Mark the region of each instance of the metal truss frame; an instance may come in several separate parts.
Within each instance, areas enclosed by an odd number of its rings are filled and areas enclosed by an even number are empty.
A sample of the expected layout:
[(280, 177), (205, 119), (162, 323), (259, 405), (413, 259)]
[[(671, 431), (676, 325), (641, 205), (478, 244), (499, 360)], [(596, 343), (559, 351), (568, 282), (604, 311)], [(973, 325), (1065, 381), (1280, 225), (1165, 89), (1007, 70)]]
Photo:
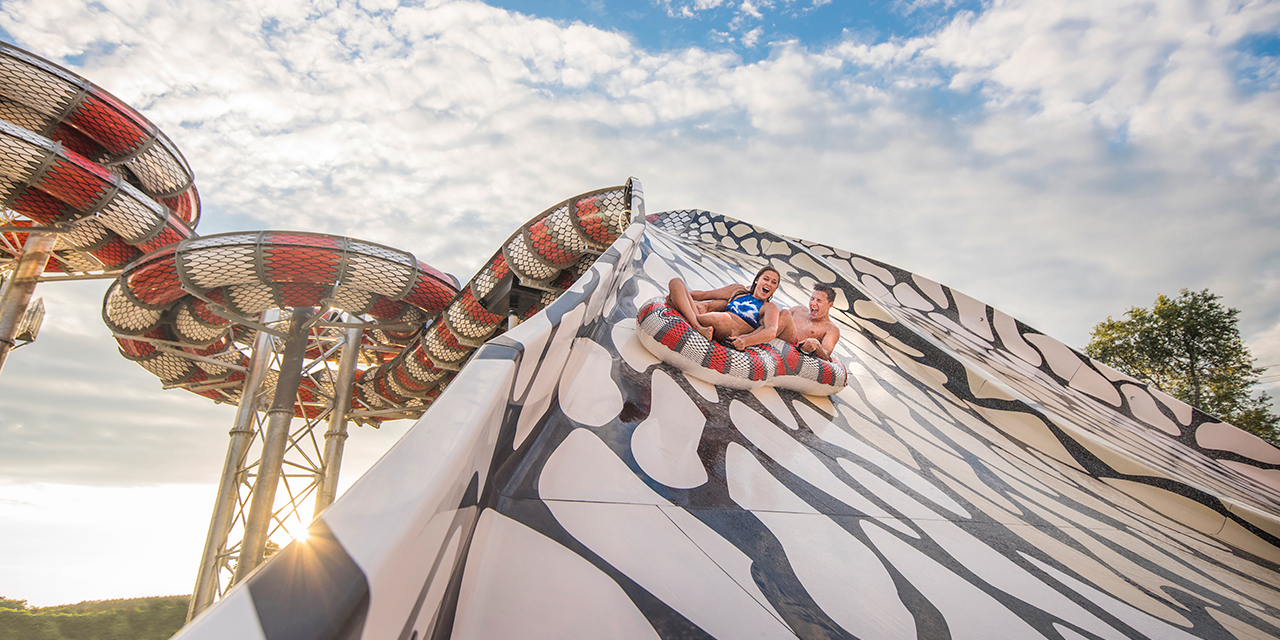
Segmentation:
[[(33, 234), (46, 234), (59, 235), (67, 231), (61, 226), (36, 226), (19, 213), (10, 209), (0, 209), (0, 272), (15, 270), (25, 252), (14, 233)], [(61, 273), (49, 273), (47, 267), (37, 277), (39, 282), (71, 280), (102, 279), (114, 279), (120, 275), (120, 269), (109, 270), (104, 267), (87, 271), (69, 262), (57, 253), (49, 250), (48, 260), (57, 263)], [(86, 251), (83, 255), (86, 261), (102, 265)], [(19, 224), (25, 220), (27, 225)]]
[[(306, 533), (307, 525), (335, 499), (347, 424), (351, 413), (351, 395), (359, 360), (370, 352), (362, 328), (379, 328), (361, 318), (330, 309), (314, 315), (309, 310), (267, 311), (255, 321), (273, 330), (253, 333), (253, 343), (234, 347), (248, 351), (248, 365), (210, 527), (188, 614), (189, 620), (222, 596), (230, 587), (244, 579), (266, 556)], [(223, 382), (221, 392), (231, 399), (235, 390)], [(218, 388), (217, 384), (204, 383), (200, 390)], [(172, 348), (177, 355), (200, 357)]]

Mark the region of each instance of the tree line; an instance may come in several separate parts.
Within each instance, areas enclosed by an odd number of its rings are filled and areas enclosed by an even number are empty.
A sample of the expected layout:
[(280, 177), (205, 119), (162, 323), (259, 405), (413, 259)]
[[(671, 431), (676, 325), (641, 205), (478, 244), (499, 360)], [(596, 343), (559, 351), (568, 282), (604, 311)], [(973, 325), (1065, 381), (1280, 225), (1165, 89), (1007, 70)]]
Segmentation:
[(1090, 356), (1137, 379), (1150, 384), (1174, 397), (1275, 444), (1280, 444), (1280, 417), (1274, 413), (1267, 393), (1255, 395), (1254, 390), (1266, 368), (1259, 366), (1242, 339), (1238, 327), (1238, 310), (1224, 306), (1217, 295), (1208, 290), (1194, 291), (1182, 289), (1176, 298), (1159, 294), (1151, 308), (1131, 307), (1120, 320), (1110, 317), (1094, 326), (1085, 352)]
[(175, 634), (185, 622), (189, 596), (175, 596), (89, 601), (76, 604), (45, 607), (30, 607), (25, 600), (13, 599), (0, 596), (0, 640), (165, 640)]

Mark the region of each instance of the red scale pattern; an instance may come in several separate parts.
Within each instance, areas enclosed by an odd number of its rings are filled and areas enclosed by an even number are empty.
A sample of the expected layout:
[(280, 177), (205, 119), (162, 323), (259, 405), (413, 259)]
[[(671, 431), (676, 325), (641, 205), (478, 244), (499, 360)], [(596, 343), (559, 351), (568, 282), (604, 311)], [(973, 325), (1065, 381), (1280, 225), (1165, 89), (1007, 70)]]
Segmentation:
[(284, 283), (277, 286), (278, 298), (283, 307), (313, 307), (318, 305), (320, 301), (329, 291), (329, 286), (322, 284), (296, 283)]
[(464, 287), (461, 294), (458, 299), (457, 303), (462, 305), (468, 317), (480, 324), (487, 325), (498, 323), (503, 319), (502, 316), (490, 313), (479, 304), (475, 299), (470, 287)]
[(154, 346), (149, 343), (117, 337), (116, 340), (123, 354), (131, 359), (149, 356), (155, 353)]
[(175, 384), (179, 384), (208, 381), (208, 377), (202, 371), (185, 361), (182, 361), (180, 365), (183, 369), (183, 373), (165, 382)]
[(174, 248), (169, 248), (156, 254), (144, 264), (131, 270), (126, 279), (129, 290), (137, 299), (145, 304), (157, 307), (167, 306), (185, 295), (177, 275)]
[(106, 170), (77, 154), (68, 153), (66, 158), (59, 157), (36, 185), (63, 202), (80, 209), (91, 209), (107, 192), (108, 188), (112, 183), (112, 177)]
[(208, 308), (208, 304), (202, 300), (196, 299), (192, 299), (191, 312), (199, 319), (205, 323), (218, 326), (224, 326), (231, 321), (216, 315)]
[(165, 227), (151, 239), (136, 245), (144, 254), (176, 243), (191, 237), (192, 234), (186, 229), (167, 222)]
[(692, 330), (690, 326), (686, 323), (680, 323), (671, 327), (665, 332), (660, 340), (661, 344), (674, 351), (677, 351), (680, 344), (684, 339)]
[(552, 286), (559, 289), (566, 290), (573, 285), (576, 280), (574, 272), (570, 269), (566, 269), (561, 271), (559, 275), (551, 282)]
[(706, 367), (721, 373), (728, 373), (728, 355), (725, 349), (718, 345), (714, 345), (712, 350), (709, 354), (709, 358), (707, 362)]
[(420, 344), (415, 346), (409, 357), (414, 358), (427, 372), (444, 371), (436, 368), (432, 360), (427, 355)]
[(397, 384), (406, 389), (415, 392), (422, 392), (427, 389), (427, 385), (421, 381), (415, 379), (407, 373), (403, 367), (394, 367), (391, 372)]
[(424, 275), (428, 275), (443, 283), (452, 283), (452, 278), (443, 272), (425, 263), (418, 261), (417, 264), (420, 274), (420, 278)]
[(793, 374), (797, 372), (800, 364), (799, 351), (795, 349), (787, 351), (785, 362), (785, 369), (787, 374)]
[[(116, 339), (120, 346), (123, 353), (132, 359), (136, 359), (153, 356), (157, 353), (154, 345), (148, 342), (116, 337)], [(147, 338), (163, 340), (169, 340), (171, 337), (163, 325), (152, 330), (142, 336)]]
[(314, 389), (314, 383), (304, 378), (301, 382), (297, 392), (295, 407), (295, 417), (302, 418), (312, 418), (317, 417), (322, 413), (324, 409), (316, 404), (323, 402), (320, 395)]
[(264, 238), (264, 271), (268, 280), (279, 283), (333, 283), (338, 275), (340, 256), (331, 244), (322, 248), (330, 250), (317, 250), (318, 245), (312, 242), (320, 239), (303, 236), (289, 236), (277, 235)]
[(416, 331), (397, 331), (383, 330), (389, 339), (390, 342), (398, 346), (404, 346), (413, 336)]
[(393, 391), (383, 376), (378, 376), (373, 379), (372, 383), (376, 392), (383, 397), (396, 402), (406, 402), (408, 399)]
[(510, 272), (510, 268), (501, 252), (499, 252), (493, 259), (488, 266), (492, 273), (492, 277), (495, 281), (499, 281), (505, 277)]
[(603, 218), (599, 214), (598, 197), (592, 196), (575, 203), (576, 213), (583, 231), (595, 242), (602, 245), (612, 244), (613, 239), (605, 226)]
[(64, 124), (59, 124), (49, 138), (62, 144), (65, 148), (88, 158), (95, 158), (104, 154), (103, 148), (96, 142), (82, 133)]
[[(228, 399), (223, 395), (223, 391), (216, 389), (194, 392), (198, 395), (217, 401), (225, 401)], [(240, 382), (244, 380), (244, 374), (238, 371), (234, 371), (223, 380), (226, 382)]]
[(450, 330), (441, 322), (437, 322), (432, 325), (432, 330), (439, 338), (442, 343), (451, 350), (460, 350), (464, 348)]
[(159, 202), (165, 206), (177, 217), (188, 223), (192, 223), (194, 216), (194, 212), (197, 207), (198, 198), (194, 186), (189, 188), (180, 195), (160, 199)]
[(187, 352), (203, 356), (210, 356), (222, 352), (228, 345), (228, 339), (224, 336), (223, 338), (205, 347), (188, 347), (183, 349)]
[(564, 250), (556, 241), (545, 218), (530, 226), (529, 237), (532, 243), (534, 252), (545, 261), (557, 265), (569, 263), (579, 257)]
[[(418, 279), (415, 285), (405, 297), (404, 301), (419, 308), (429, 310), (442, 310), (447, 306), (455, 294), (451, 286), (446, 286), (436, 274), (436, 270), (432, 269), (428, 272), (422, 269), (425, 265), (419, 263), (419, 272)], [(447, 277), (443, 282), (448, 282)]]
[(118, 156), (126, 154), (141, 146), (149, 136), (150, 125), (134, 115), (130, 109), (124, 107), (105, 95), (96, 92), (87, 96), (76, 110), (66, 118), (68, 123), (84, 132), (90, 137), (98, 141), (113, 155)]
[(114, 269), (122, 267), (136, 259), (142, 254), (136, 248), (125, 243), (119, 236), (112, 234), (111, 238), (105, 246), (91, 252), (93, 256), (103, 263), (107, 269)]
[(305, 247), (315, 247), (336, 250), (340, 252), (342, 248), (342, 241), (339, 237), (304, 234), (286, 233), (267, 233), (263, 239), (264, 244), (276, 247), (294, 246)]
[(67, 210), (63, 204), (48, 194), (36, 189), (26, 189), (15, 199), (10, 208), (21, 213), (43, 225), (51, 225), (72, 216), (74, 212)]
[(388, 322), (398, 317), (404, 311), (404, 303), (399, 301), (392, 300), (380, 295), (375, 297), (375, 300), (369, 312), (370, 315), (382, 322)]

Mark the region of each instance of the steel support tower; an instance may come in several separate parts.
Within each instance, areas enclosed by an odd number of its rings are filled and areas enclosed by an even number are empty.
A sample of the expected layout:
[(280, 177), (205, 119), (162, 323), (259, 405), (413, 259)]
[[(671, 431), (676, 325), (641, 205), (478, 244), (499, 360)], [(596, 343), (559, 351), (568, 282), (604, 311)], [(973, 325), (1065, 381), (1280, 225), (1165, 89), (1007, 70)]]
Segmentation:
[[(308, 307), (288, 310), (266, 310), (259, 320), (261, 328), (252, 342), (242, 394), (234, 422), (205, 546), (188, 612), (188, 620), (213, 603), (275, 551), (306, 532), (309, 522), (335, 500), (348, 422), (372, 417), (369, 411), (352, 412), (352, 391), (362, 355), (380, 349), (365, 336), (378, 326), (340, 312), (317, 313)], [(417, 417), (421, 408), (379, 413), (379, 417)]]

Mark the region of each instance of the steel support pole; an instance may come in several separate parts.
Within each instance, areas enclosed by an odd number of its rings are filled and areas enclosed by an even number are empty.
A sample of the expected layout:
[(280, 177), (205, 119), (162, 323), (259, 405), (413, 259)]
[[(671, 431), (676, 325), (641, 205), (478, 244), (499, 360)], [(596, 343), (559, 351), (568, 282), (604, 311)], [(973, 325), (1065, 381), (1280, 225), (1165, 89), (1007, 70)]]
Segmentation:
[[(259, 388), (269, 366), (269, 359), (272, 349), (270, 333), (259, 332), (253, 346), (246, 378), (244, 382), (222, 474), (206, 541), (187, 615), (188, 622), (214, 602), (218, 592), (222, 556), (233, 525), (240, 492), (241, 476), (247, 454), (253, 440)], [(270, 309), (263, 313), (262, 323), (270, 323), (278, 320), (278, 310)]]
[(281, 477), (284, 455), (288, 447), (290, 423), (295, 413), (295, 402), (308, 340), (308, 322), (315, 312), (311, 308), (293, 307), (272, 405), (268, 412), (268, 425), (265, 433), (261, 459), (256, 477), (239, 557), (232, 584), (237, 584), (246, 578), (262, 561), (273, 515), (276, 491)]
[(336, 378), (334, 402), (329, 418), (328, 428), (325, 437), (325, 448), (323, 460), (323, 475), (316, 495), (314, 517), (318, 517), (336, 498), (339, 475), (345, 441), (348, 437), (347, 430), (348, 414), (350, 410), (363, 330), (352, 326), (345, 331), (345, 341)]
[(7, 356), (15, 345), (15, 336), (40, 277), (44, 271), (47, 261), (55, 246), (57, 235), (52, 233), (30, 233), (13, 274), (0, 296), (0, 369), (2, 369)]

